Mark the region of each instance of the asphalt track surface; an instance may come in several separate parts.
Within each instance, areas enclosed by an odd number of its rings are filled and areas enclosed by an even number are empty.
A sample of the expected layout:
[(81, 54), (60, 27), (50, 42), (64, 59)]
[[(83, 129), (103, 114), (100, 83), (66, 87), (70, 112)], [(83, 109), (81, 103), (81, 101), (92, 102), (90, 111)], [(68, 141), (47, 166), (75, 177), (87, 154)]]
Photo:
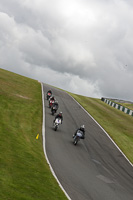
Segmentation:
[[(48, 102), (45, 97), (45, 122), (46, 144), (46, 149), (47, 155), (53, 169), (61, 184), (69, 196), (73, 200), (133, 200), (133, 168), (104, 132), (98, 125), (77, 103), (66, 93), (58, 89), (49, 86), (44, 83), (43, 87), (45, 95), (49, 89), (52, 89), (54, 95), (59, 103), (59, 111), (62, 111), (64, 119), (62, 124), (57, 131), (54, 131), (53, 126), (53, 122), (54, 118), (51, 114), (50, 108), (48, 106)], [(76, 129), (83, 124), (84, 124), (86, 128), (86, 136), (85, 140), (80, 140), (77, 146), (73, 145), (73, 141), (72, 136)]]

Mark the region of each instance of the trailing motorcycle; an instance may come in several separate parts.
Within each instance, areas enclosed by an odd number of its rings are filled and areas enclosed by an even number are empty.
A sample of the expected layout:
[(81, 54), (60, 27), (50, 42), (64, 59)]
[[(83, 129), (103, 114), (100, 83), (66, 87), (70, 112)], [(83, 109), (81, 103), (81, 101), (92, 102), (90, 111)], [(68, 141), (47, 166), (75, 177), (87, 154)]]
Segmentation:
[(77, 143), (81, 140), (79, 139), (83, 139), (83, 132), (80, 130), (79, 129), (75, 135), (73, 135), (73, 144), (76, 145), (77, 145)]
[(59, 127), (60, 123), (61, 125), (61, 120), (62, 119), (58, 118), (54, 121), (54, 130), (56, 131)]

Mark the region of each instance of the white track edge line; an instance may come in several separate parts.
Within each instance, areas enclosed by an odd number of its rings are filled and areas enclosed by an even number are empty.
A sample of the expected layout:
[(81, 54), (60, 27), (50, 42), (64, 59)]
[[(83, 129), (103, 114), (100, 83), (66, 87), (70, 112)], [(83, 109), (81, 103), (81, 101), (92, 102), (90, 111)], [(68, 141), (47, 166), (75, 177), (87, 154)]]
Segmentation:
[(42, 97), (43, 111), (43, 115), (42, 130), (43, 144), (43, 149), (46, 160), (49, 166), (52, 173), (59, 185), (62, 190), (68, 199), (68, 200), (72, 200), (71, 199), (61, 184), (56, 175), (49, 161), (46, 151), (46, 147), (45, 143), (46, 145), (45, 134), (45, 109), (44, 98), (43, 83), (41, 82), (42, 93)]
[(77, 100), (73, 98), (70, 94), (66, 92), (75, 102), (77, 102), (78, 105), (91, 117), (95, 122), (104, 132), (112, 142), (117, 148), (129, 163), (133, 168), (133, 165), (130, 161), (118, 146), (109, 135), (97, 121), (87, 112), (87, 109), (86, 111), (84, 107), (83, 109), (83, 107), (80, 103), (76, 101)]

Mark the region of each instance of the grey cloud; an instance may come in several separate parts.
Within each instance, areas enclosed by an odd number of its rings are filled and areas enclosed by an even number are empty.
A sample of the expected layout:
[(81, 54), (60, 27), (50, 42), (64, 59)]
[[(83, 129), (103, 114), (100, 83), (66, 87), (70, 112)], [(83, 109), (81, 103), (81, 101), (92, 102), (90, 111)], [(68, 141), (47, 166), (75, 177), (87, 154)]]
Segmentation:
[[(56, 78), (58, 81), (58, 86), (61, 84), (65, 89), (69, 88), (73, 91), (87, 95), (96, 96), (100, 97), (100, 95), (105, 96), (119, 97), (131, 100), (133, 99), (131, 92), (131, 86), (133, 82), (132, 71), (133, 73), (132, 62), (133, 47), (132, 43), (133, 27), (132, 20), (133, 16), (132, 9), (132, 3), (130, 0), (126, 1), (118, 1), (104, 0), (100, 1), (96, 0), (92, 1), (85, 0), (83, 1), (79, 0), (66, 1), (53, 0), (49, 1), (36, 0), (32, 1), (5, 0), (0, 2), (0, 15), (1, 19), (0, 24), (1, 31), (0, 32), (0, 56), (2, 56), (0, 63), (5, 69), (9, 65), (12, 69), (32, 77), (42, 80), (42, 73), (48, 72), (55, 76), (52, 81), (44, 75), (44, 83), (47, 79), (52, 85), (57, 84)], [(15, 64), (19, 67), (14, 68)], [(89, 94), (88, 87), (91, 91)], [(6, 59), (4, 56), (6, 53)], [(64, 77), (64, 82), (62, 77)]]

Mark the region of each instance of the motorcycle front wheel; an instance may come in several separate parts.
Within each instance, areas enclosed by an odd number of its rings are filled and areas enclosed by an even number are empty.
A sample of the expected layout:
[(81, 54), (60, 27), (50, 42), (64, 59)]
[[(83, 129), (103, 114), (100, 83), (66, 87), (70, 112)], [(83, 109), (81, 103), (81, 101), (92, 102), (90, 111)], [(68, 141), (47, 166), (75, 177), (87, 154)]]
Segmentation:
[(57, 131), (57, 126), (56, 124), (54, 130)]
[(76, 137), (73, 142), (74, 145), (77, 145), (78, 141), (78, 138)]

